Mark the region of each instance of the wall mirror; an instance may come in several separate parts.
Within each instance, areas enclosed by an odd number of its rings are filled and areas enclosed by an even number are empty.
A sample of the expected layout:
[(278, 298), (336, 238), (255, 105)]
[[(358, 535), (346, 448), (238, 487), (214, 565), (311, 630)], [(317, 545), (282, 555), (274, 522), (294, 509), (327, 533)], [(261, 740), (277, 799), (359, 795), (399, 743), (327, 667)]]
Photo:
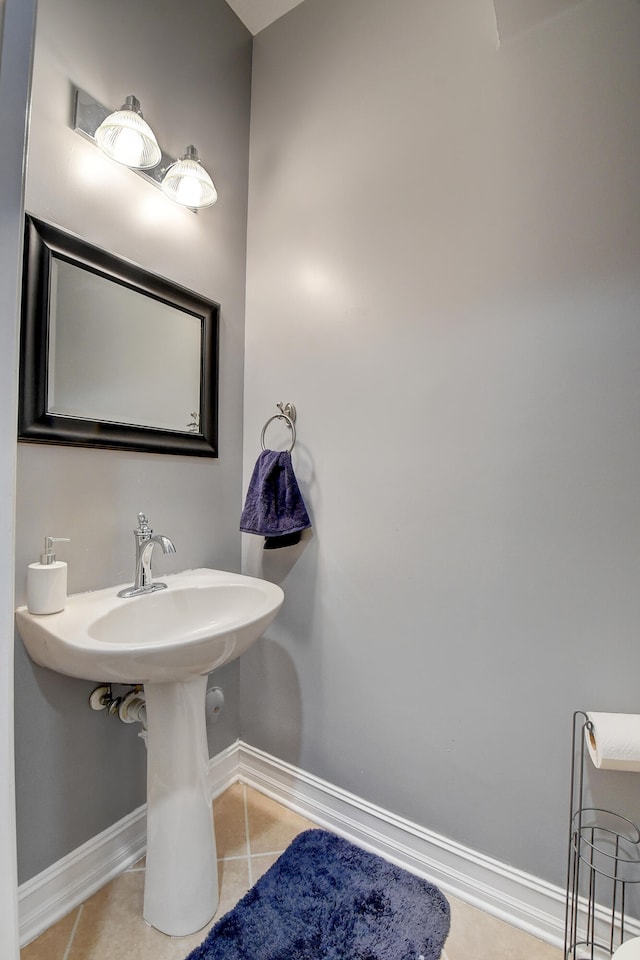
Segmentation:
[(149, 273), (51, 225), (27, 215), (23, 277), (19, 415), (18, 437), (27, 441), (212, 457), (217, 457), (218, 337), (219, 305)]

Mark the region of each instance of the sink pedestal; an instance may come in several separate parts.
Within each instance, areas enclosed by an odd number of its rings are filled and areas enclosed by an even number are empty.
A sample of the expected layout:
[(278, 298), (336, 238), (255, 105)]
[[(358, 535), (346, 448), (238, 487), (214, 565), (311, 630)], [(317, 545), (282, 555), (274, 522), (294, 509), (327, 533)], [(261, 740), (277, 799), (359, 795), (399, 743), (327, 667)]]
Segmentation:
[(205, 715), (206, 675), (179, 682), (144, 683), (147, 712), (148, 735), (147, 810), (147, 853), (143, 916), (151, 926), (170, 936), (184, 936), (202, 929), (213, 918), (218, 902), (217, 858), (208, 772), (209, 759)]

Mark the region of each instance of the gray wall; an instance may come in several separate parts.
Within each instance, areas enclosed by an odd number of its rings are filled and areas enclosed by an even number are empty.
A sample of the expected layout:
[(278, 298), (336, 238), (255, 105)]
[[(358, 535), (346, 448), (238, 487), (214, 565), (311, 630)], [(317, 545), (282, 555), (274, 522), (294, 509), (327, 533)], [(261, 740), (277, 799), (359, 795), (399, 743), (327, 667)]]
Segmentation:
[[(38, 14), (26, 196), (27, 211), (221, 303), (220, 456), (218, 460), (20, 444), (18, 459), (16, 602), (24, 602), (27, 564), (38, 557), (44, 534), (72, 537), (59, 556), (69, 561), (69, 592), (76, 592), (131, 580), (133, 573), (133, 529), (138, 511), (146, 511), (155, 530), (173, 537), (178, 554), (155, 561), (158, 574), (204, 565), (237, 570), (240, 566), (239, 514), (241, 510), (243, 345), (251, 37), (223, 0), (188, 0), (180, 4), (137, 0), (42, 0)], [(145, 755), (136, 730), (90, 710), (86, 702), (93, 684), (61, 677), (31, 664), (19, 639), (16, 644), (16, 757), (19, 875), (23, 882), (145, 801)], [(221, 196), (216, 206), (197, 215), (173, 205), (136, 175), (108, 160), (70, 129), (72, 83), (84, 88), (101, 102), (114, 108), (135, 92), (164, 149), (176, 157), (193, 141)], [(215, 676), (227, 695), (226, 716), (211, 732), (211, 751), (218, 752), (238, 734), (238, 663)]]
[[(558, 883), (563, 883), (571, 712), (575, 709), (637, 710), (640, 514), (638, 510), (640, 393), (638, 120), (640, 7), (635, 0), (547, 0), (536, 8), (515, 0), (307, 0), (259, 36), (255, 42), (248, 264), (244, 474), (246, 486), (263, 425), (278, 400), (293, 401), (299, 412), (295, 466), (314, 518), (314, 536), (299, 550), (264, 557), (246, 537), (245, 568), (283, 581), (288, 601), (275, 626), (241, 663), (242, 734), (252, 743), (444, 835)], [(69, 590), (78, 591), (130, 579), (134, 515), (142, 508), (179, 546), (175, 559), (158, 558), (159, 572), (205, 564), (237, 568), (239, 561), (245, 224), (250, 38), (222, 0), (174, 5), (75, 0), (41, 0), (38, 26), (27, 200), (29, 210), (223, 303), (220, 461), (19, 445), (16, 602), (23, 601), (27, 564), (38, 555), (43, 534), (68, 535)], [(92, 685), (59, 677), (33, 666), (16, 642), (16, 733), (20, 879), (24, 881), (144, 801), (144, 752), (134, 733), (84, 706)], [(198, 216), (166, 206), (138, 177), (105, 161), (68, 128), (71, 81), (112, 106), (136, 92), (164, 147), (175, 153), (194, 140), (221, 193), (218, 206)], [(634, 817), (640, 815), (633, 777), (591, 776), (594, 798)], [(227, 693), (227, 714), (210, 738), (214, 753), (239, 732), (237, 664), (215, 678)], [(114, 35), (120, 38), (111, 65), (103, 52)], [(134, 40), (123, 40), (120, 23), (132, 23)]]
[[(245, 485), (255, 458), (262, 425), (279, 399), (297, 404), (299, 440), (293, 460), (314, 518), (314, 537), (292, 556), (260, 555), (247, 537), (245, 567), (283, 580), (286, 604), (269, 636), (241, 662), (241, 714), (244, 739), (348, 790), (480, 851), (561, 885), (564, 881), (571, 717), (575, 709), (636, 712), (640, 702), (640, 508), (640, 271), (640, 113), (640, 5), (635, 0), (531, 3), (479, 0), (307, 0), (258, 36), (254, 42), (245, 377)], [(637, 818), (640, 806), (633, 776), (591, 776), (597, 798)]]

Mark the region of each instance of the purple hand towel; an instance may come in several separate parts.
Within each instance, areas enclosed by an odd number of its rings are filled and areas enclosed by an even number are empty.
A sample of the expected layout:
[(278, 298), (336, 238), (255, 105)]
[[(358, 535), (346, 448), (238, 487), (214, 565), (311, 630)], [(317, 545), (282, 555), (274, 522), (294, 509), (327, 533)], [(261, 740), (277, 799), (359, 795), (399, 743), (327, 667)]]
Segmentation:
[(290, 453), (286, 451), (263, 450), (259, 456), (253, 471), (240, 521), (240, 531), (264, 536), (266, 550), (299, 542), (301, 531), (312, 525), (294, 473)]

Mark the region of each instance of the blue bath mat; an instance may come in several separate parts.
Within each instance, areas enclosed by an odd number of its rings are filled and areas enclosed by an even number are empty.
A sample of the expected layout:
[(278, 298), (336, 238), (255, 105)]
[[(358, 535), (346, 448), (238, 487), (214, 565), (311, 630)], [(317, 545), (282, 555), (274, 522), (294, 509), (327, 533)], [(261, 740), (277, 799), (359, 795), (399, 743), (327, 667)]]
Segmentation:
[(449, 929), (449, 906), (443, 894), (433, 885), (329, 832), (310, 829), (299, 835), (280, 858), (232, 910), (217, 922), (203, 943), (190, 954), (187, 960), (438, 960)]

